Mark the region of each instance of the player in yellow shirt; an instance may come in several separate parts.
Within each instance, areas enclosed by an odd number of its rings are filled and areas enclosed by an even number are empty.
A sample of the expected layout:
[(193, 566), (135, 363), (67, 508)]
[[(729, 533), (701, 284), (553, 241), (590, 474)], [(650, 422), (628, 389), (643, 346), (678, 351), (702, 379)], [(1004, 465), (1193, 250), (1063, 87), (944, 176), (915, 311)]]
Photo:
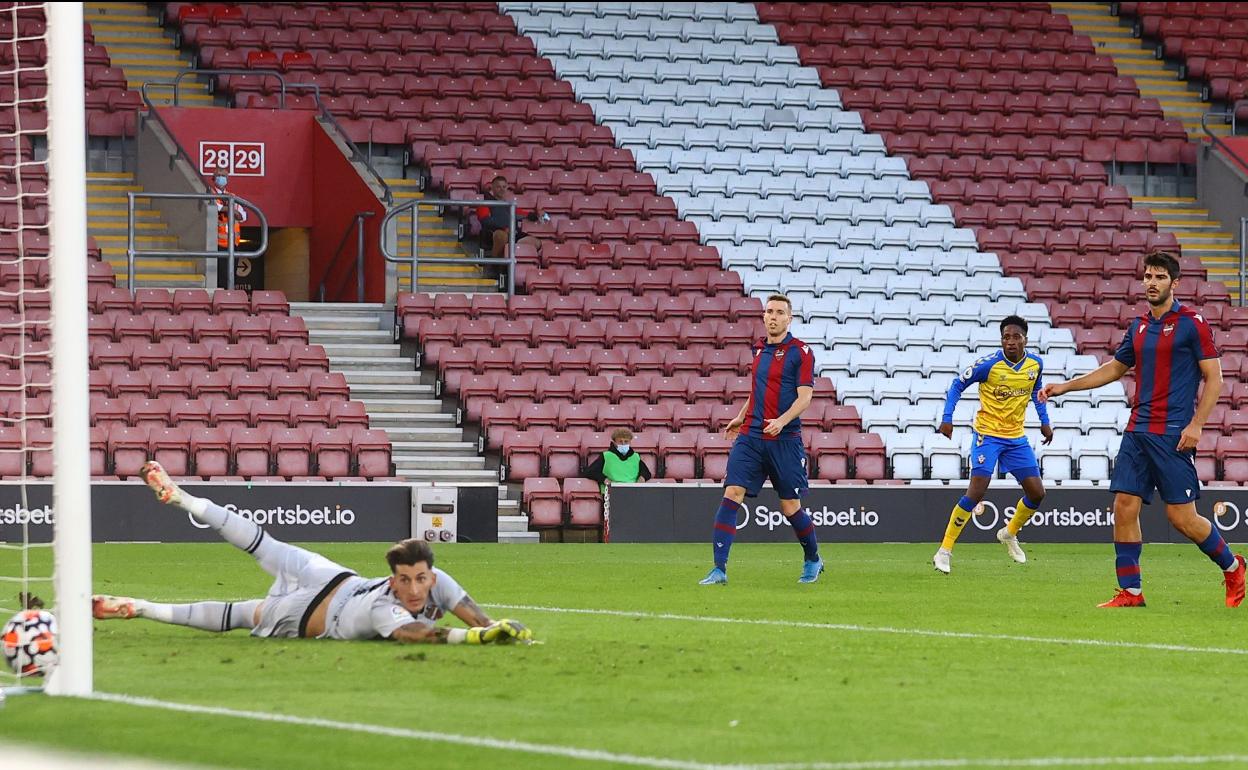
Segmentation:
[(1026, 352), (1028, 325), (1020, 316), (1009, 316), (1000, 323), (1002, 349), (979, 359), (954, 380), (949, 390), (939, 432), (952, 439), (954, 409), (964, 390), (973, 383), (979, 383), (980, 408), (975, 418), (971, 451), (971, 479), (966, 493), (954, 507), (941, 545), (932, 560), (935, 569), (947, 575), (951, 569), (951, 551), (963, 528), (983, 498), (998, 467), (1014, 476), (1022, 486), (1023, 494), (1010, 521), (996, 534), (1015, 562), (1025, 563), (1026, 557), (1018, 542), (1018, 532), (1039, 506), (1045, 495), (1036, 455), (1024, 435), (1025, 414), (1028, 402), (1035, 404), (1045, 445), (1052, 441), (1053, 433), (1045, 406), (1037, 397), (1042, 387), (1043, 363), (1039, 356)]

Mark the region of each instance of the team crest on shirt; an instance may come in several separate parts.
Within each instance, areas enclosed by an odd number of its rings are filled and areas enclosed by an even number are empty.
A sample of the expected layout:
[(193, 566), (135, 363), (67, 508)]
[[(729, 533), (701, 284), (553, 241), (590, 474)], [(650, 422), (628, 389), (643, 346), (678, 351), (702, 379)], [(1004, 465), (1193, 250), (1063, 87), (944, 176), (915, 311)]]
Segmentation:
[(784, 357), (785, 353), (785, 349), (777, 349), (774, 354), (774, 359), (780, 359)]
[(1142, 322), (1137, 330), (1137, 334), (1142, 334), (1145, 332), (1147, 324), (1146, 322)]
[(1163, 335), (1168, 336), (1172, 334), (1175, 328), (1175, 323), (1167, 323), (1163, 328)]
[(1037, 373), (1034, 371), (1029, 371), (1027, 374), (1029, 380), (1034, 381), (1037, 377)]

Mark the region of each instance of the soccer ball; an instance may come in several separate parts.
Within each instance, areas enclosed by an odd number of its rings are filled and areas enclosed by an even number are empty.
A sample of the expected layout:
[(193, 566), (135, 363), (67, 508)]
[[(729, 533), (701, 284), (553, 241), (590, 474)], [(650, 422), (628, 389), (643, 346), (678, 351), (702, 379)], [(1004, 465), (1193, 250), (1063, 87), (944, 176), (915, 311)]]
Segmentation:
[(11, 670), (21, 676), (41, 676), (49, 673), (58, 661), (57, 642), (57, 625), (55, 617), (49, 612), (41, 610), (24, 610), (9, 620), (0, 631), (0, 651)]

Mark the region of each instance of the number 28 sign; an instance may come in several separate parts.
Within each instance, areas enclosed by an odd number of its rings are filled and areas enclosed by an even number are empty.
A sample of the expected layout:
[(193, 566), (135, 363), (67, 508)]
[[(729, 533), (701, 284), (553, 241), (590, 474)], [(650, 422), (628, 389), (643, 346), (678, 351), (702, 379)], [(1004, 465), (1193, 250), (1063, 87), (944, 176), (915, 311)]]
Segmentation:
[(261, 142), (223, 142), (201, 141), (199, 155), (200, 173), (209, 176), (219, 172), (230, 176), (265, 176), (265, 144)]

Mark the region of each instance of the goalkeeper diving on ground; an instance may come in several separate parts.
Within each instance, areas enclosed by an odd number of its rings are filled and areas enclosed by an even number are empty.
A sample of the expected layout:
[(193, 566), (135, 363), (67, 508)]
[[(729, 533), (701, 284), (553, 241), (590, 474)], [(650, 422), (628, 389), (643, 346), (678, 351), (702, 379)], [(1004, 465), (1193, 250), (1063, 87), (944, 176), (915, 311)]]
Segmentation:
[[(384, 638), (407, 643), (485, 644), (532, 641), (532, 631), (513, 619), (491, 620), (451, 576), (434, 566), (433, 550), (426, 542), (409, 538), (394, 545), (385, 554), (392, 573), (388, 578), (365, 578), (323, 556), (274, 539), (258, 525), (206, 499), (191, 496), (174, 484), (159, 462), (147, 462), (139, 473), (161, 502), (185, 510), (199, 522), (217, 531), (226, 541), (251, 555), (275, 579), (265, 598), (238, 602), (207, 601), (188, 604), (166, 604), (125, 597), (93, 596), (93, 616), (99, 620), (141, 618), (217, 632), (246, 628), (256, 637), (298, 637), (355, 640)], [(452, 628), (435, 625), (449, 611), (470, 627)]]

